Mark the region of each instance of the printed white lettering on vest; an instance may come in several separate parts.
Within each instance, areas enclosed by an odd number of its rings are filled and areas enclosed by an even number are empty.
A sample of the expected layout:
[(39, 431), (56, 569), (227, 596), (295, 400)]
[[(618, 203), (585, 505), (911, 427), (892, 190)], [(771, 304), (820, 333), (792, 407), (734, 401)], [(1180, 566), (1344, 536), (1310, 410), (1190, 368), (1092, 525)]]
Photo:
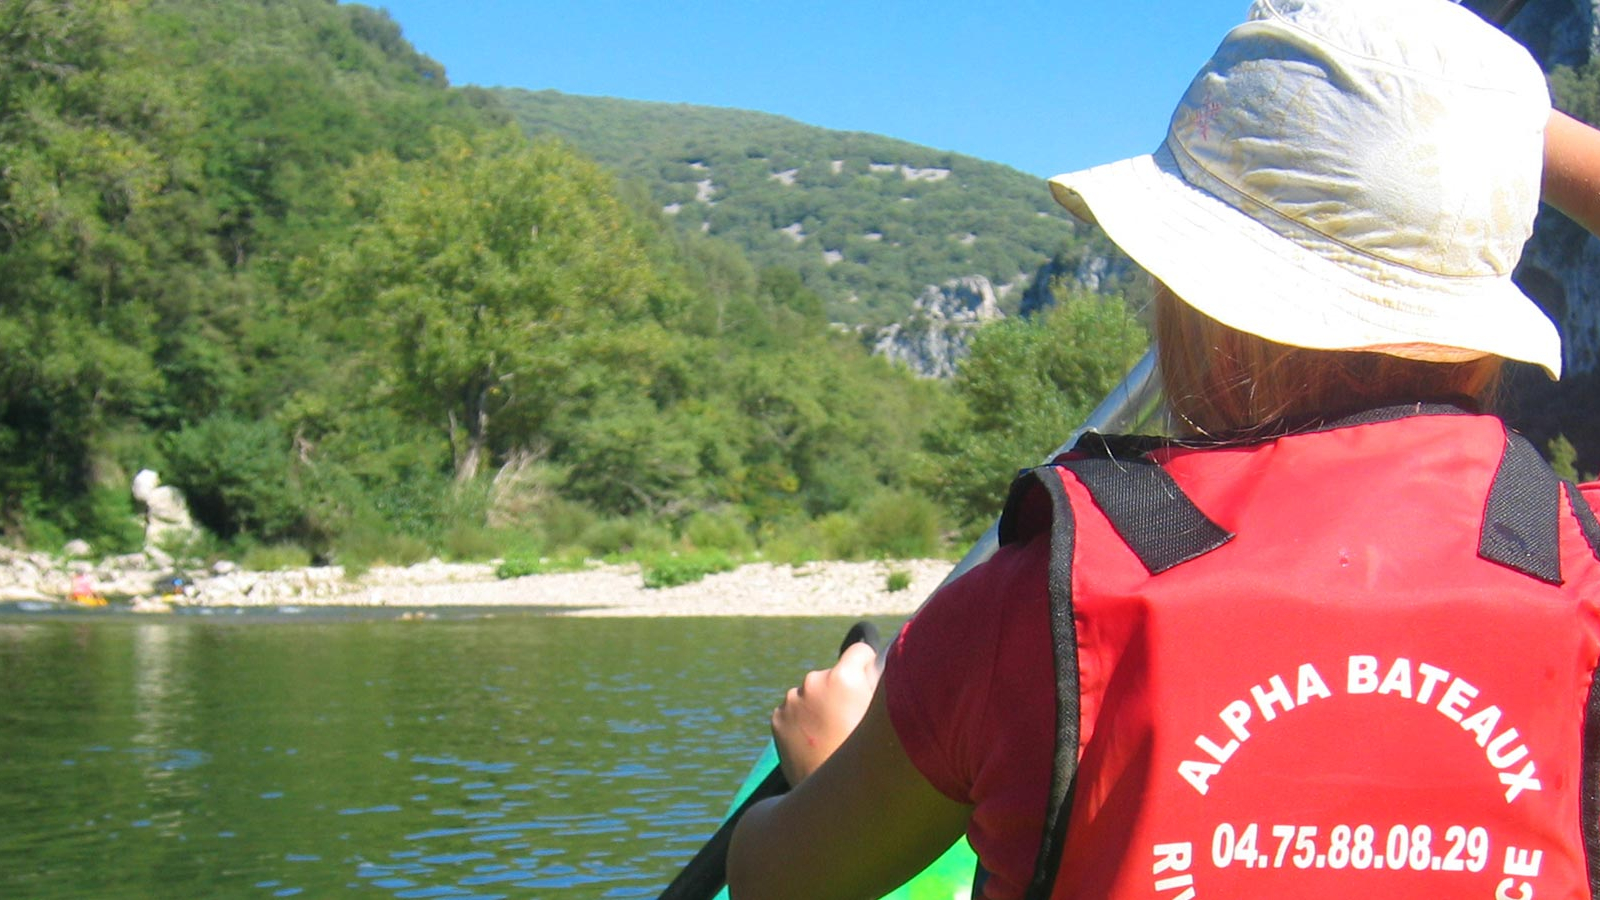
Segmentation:
[(1531, 851), (1514, 847), (1507, 847), (1503, 872), (1507, 877), (1498, 883), (1495, 896), (1499, 900), (1531, 900), (1534, 896), (1534, 887), (1525, 881), (1519, 883), (1516, 878), (1536, 878), (1539, 874), (1542, 864), (1542, 851), (1538, 850)]
[[(1421, 678), (1421, 688), (1412, 696), (1411, 662), (1405, 657), (1396, 658), (1381, 682), (1377, 675), (1382, 665), (1377, 657), (1368, 655), (1353, 655), (1348, 658), (1347, 687), (1350, 694), (1393, 693), (1412, 699), (1418, 704), (1429, 705), (1473, 735), (1478, 746), (1485, 748), (1487, 761), (1500, 772), (1498, 779), (1506, 787), (1505, 798), (1508, 803), (1525, 791), (1538, 791), (1542, 789), (1534, 763), (1529, 761), (1517, 772), (1506, 771), (1529, 755), (1526, 744), (1518, 742), (1518, 731), (1511, 727), (1495, 736), (1504, 714), (1498, 706), (1490, 705), (1469, 714), (1469, 708), (1480, 692), (1477, 687), (1444, 669), (1427, 663), (1419, 663), (1415, 667)], [(1435, 689), (1445, 684), (1437, 703), (1430, 704)]]
[(1524, 790), (1538, 791), (1542, 789), (1541, 783), (1534, 775), (1534, 764), (1530, 761), (1519, 773), (1515, 774), (1504, 772), (1499, 775), (1499, 780), (1508, 787), (1505, 800), (1509, 803)]
[[(1497, 886), (1495, 896), (1497, 900), (1533, 900), (1534, 895), (1532, 886), (1525, 882), (1516, 884), (1512, 878), (1505, 878)], [(1513, 886), (1517, 889), (1517, 893), (1510, 893)]]
[(1503, 874), (1521, 877), (1538, 877), (1542, 864), (1542, 850), (1529, 850), (1508, 846), (1506, 850)]
[[(1192, 843), (1188, 842), (1154, 844), (1155, 861), (1152, 870), (1152, 875), (1159, 875), (1164, 872), (1186, 873), (1189, 869), (1193, 860)], [(1189, 874), (1181, 874), (1155, 880), (1155, 891), (1170, 891), (1184, 888), (1183, 892), (1175, 895), (1171, 900), (1193, 900), (1196, 896), (1193, 876)]]
[[(1353, 695), (1393, 695), (1436, 710), (1473, 737), (1489, 764), (1499, 771), (1498, 780), (1506, 788), (1504, 796), (1508, 804), (1523, 793), (1542, 790), (1535, 763), (1527, 758), (1531, 753), (1512, 726), (1498, 732), (1505, 714), (1497, 704), (1472, 709), (1481, 689), (1445, 669), (1426, 662), (1413, 663), (1408, 657), (1397, 657), (1385, 668), (1378, 656), (1354, 654), (1347, 658), (1346, 694)], [(1208, 759), (1183, 759), (1177, 766), (1178, 774), (1203, 796), (1209, 792), (1209, 782), (1252, 736), (1250, 725), (1257, 712), (1266, 723), (1317, 698), (1332, 698), (1326, 682), (1313, 664), (1304, 662), (1297, 669), (1293, 694), (1282, 675), (1270, 675), (1265, 682), (1249, 687), (1250, 700), (1232, 700), (1217, 715), (1230, 737), (1221, 742), (1206, 733), (1195, 737), (1194, 743)], [(1519, 771), (1510, 770), (1521, 762)]]
[(1416, 702), (1424, 704), (1428, 703), (1433, 689), (1439, 682), (1449, 678), (1449, 672), (1426, 663), (1422, 663), (1417, 667), (1423, 676), (1423, 685), (1416, 697)]
[(1299, 666), (1296, 701), (1297, 705), (1303, 705), (1314, 697), (1331, 698), (1331, 692), (1317, 670), (1309, 662)]
[(1153, 849), (1156, 858), (1152, 870), (1152, 874), (1159, 874), (1165, 871), (1184, 872), (1188, 870), (1192, 863), (1192, 842), (1179, 842), (1175, 843), (1156, 844)]
[(1182, 893), (1174, 895), (1173, 900), (1193, 900), (1197, 895), (1193, 886), (1194, 882), (1194, 876), (1187, 874), (1155, 881), (1155, 891), (1170, 891), (1184, 888)]
[(1440, 712), (1454, 721), (1461, 722), (1463, 718), (1463, 710), (1471, 699), (1475, 698), (1478, 693), (1477, 689), (1459, 678), (1455, 678), (1451, 683), (1437, 707)]
[(1518, 735), (1516, 728), (1511, 728), (1494, 739), (1492, 743), (1488, 744), (1486, 755), (1491, 764), (1500, 769), (1506, 768), (1513, 765), (1527, 755), (1528, 751), (1525, 744), (1519, 744), (1509, 753), (1504, 752), (1506, 746), (1517, 739)]
[(1251, 693), (1257, 707), (1268, 722), (1272, 721), (1278, 716), (1274, 705), (1281, 705), (1284, 712), (1292, 710), (1295, 705), (1286, 685), (1280, 676), (1274, 675), (1268, 680), (1269, 690), (1265, 690), (1259, 685), (1251, 687)]
[(1219, 716), (1239, 741), (1247, 740), (1250, 736), (1249, 731), (1244, 727), (1251, 717), (1249, 705), (1240, 699), (1231, 703), (1223, 709)]
[[(1348, 667), (1347, 692), (1352, 695), (1370, 693), (1377, 689), (1379, 683), (1376, 674), (1378, 663), (1377, 657), (1361, 655), (1351, 655), (1349, 659)], [(1397, 664), (1405, 661), (1397, 659)]]
[(1199, 794), (1204, 795), (1209, 791), (1209, 778), (1220, 772), (1222, 767), (1218, 764), (1189, 760), (1185, 760), (1179, 763), (1178, 770), (1179, 774), (1196, 789)]
[[(1477, 744), (1481, 747), (1487, 747), (1494, 730), (1498, 724), (1502, 714), (1498, 706), (1490, 705), (1462, 721), (1461, 728), (1474, 734)], [(1515, 728), (1510, 732), (1515, 735)]]
[(1379, 694), (1397, 694), (1408, 699), (1413, 698), (1409, 660), (1398, 657), (1378, 689)]
[[(1178, 773), (1203, 796), (1209, 791), (1209, 778), (1221, 771), (1222, 767), (1251, 735), (1248, 724), (1253, 718), (1252, 704), (1242, 699), (1230, 702), (1218, 713), (1218, 717), (1233, 737), (1221, 745), (1208, 735), (1198, 735), (1193, 742), (1214, 761), (1184, 760), (1178, 764)], [(1281, 712), (1288, 712), (1316, 698), (1330, 698), (1332, 694), (1322, 676), (1311, 663), (1303, 663), (1297, 669), (1295, 690), (1292, 695), (1282, 675), (1271, 675), (1265, 684), (1254, 685), (1249, 689), (1255, 708), (1266, 722), (1274, 721)]]
[(1225, 745), (1219, 748), (1208, 736), (1202, 735), (1195, 739), (1196, 746), (1198, 746), (1219, 763), (1225, 763), (1240, 746), (1240, 741), (1236, 739), (1230, 741)]

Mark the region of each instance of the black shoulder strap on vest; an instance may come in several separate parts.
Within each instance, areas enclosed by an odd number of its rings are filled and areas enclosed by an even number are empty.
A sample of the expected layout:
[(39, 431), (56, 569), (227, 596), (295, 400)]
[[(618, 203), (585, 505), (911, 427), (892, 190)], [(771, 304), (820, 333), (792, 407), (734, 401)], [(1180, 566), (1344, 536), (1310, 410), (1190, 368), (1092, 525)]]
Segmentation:
[(1041, 474), (1060, 467), (1073, 472), (1113, 527), (1151, 574), (1158, 574), (1221, 546), (1234, 536), (1211, 521), (1193, 503), (1164, 469), (1144, 455), (1165, 443), (1161, 439), (1138, 436), (1104, 435), (1089, 431), (1074, 448), (1075, 457), (1022, 472), (1013, 486), (999, 525), (999, 542), (1003, 545), (1020, 538), (1033, 522), (1024, 522), (1023, 503), (1041, 481), (1054, 486), (1059, 476), (1044, 478)]
[(1126, 455), (1117, 454), (1109, 444), (1099, 444), (1103, 454), (1024, 471), (1014, 483), (999, 528), (1000, 543), (1007, 544), (1025, 536), (1022, 523), (1024, 502), (1041, 485), (1051, 500), (1050, 556), (1048, 582), (1056, 697), (1056, 734), (1043, 837), (1026, 897), (1030, 900), (1046, 900), (1052, 891), (1064, 847), (1075, 784), (1079, 735), (1079, 680), (1076, 632), (1072, 598), (1072, 563), (1075, 550), (1075, 518), (1057, 467), (1072, 471), (1088, 489), (1097, 506), (1153, 575), (1221, 546), (1233, 537), (1199, 511), (1163, 468), (1137, 454), (1142, 447), (1128, 446)]
[(1491, 485), (1480, 534), (1479, 555), (1484, 559), (1498, 563), (1551, 584), (1562, 584), (1559, 554), (1559, 525), (1560, 481), (1530, 442), (1518, 434), (1508, 431), (1506, 446)]
[(1234, 536), (1205, 516), (1182, 491), (1165, 469), (1148, 459), (1084, 458), (1062, 463), (1083, 483), (1114, 528), (1151, 574), (1157, 574), (1220, 547)]

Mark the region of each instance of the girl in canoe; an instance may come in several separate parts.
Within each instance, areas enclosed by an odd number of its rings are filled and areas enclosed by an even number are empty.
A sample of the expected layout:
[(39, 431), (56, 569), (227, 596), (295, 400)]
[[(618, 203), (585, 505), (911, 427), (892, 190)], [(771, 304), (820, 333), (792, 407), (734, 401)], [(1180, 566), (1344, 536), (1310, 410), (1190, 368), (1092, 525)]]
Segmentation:
[(1447, 0), (1258, 0), (1192, 83), (1155, 154), (1051, 179), (1054, 196), (1078, 217), (1097, 223), (1157, 280), (1159, 363), (1180, 439), (1097, 439), (1016, 481), (993, 558), (940, 591), (899, 634), (879, 682), (871, 651), (859, 646), (788, 694), (772, 724), (793, 792), (754, 807), (737, 826), (728, 864), (732, 897), (875, 897), (912, 875), (964, 832), (980, 858), (982, 898), (1588, 898), (1600, 853), (1600, 687), (1600, 486), (1565, 483), (1484, 407), (1508, 359), (1559, 375), (1563, 359), (1555, 326), (1510, 279), (1543, 197), (1595, 231), (1600, 222), (1600, 134), (1551, 111), (1543, 75), (1522, 47)]

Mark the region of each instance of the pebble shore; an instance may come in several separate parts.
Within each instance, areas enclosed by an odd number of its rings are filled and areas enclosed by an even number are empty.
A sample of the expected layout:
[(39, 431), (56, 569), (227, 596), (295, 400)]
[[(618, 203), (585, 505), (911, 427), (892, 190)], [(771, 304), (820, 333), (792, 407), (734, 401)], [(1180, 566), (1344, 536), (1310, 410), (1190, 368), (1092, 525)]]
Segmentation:
[[(433, 561), (405, 567), (378, 567), (350, 579), (336, 566), (269, 572), (244, 571), (227, 565), (193, 576), (182, 594), (162, 596), (157, 569), (126, 558), (94, 566), (86, 562), (62, 563), (13, 554), (0, 579), (0, 601), (66, 603), (73, 575), (87, 573), (117, 608), (130, 596), (134, 612), (161, 613), (179, 606), (228, 608), (319, 607), (387, 608), (402, 612), (447, 607), (522, 607), (559, 615), (633, 617), (656, 616), (890, 616), (911, 614), (948, 574), (953, 564), (947, 560), (810, 563), (798, 566), (753, 563), (685, 585), (655, 589), (645, 587), (638, 564), (596, 564), (586, 570), (499, 579), (492, 563), (461, 564)], [(889, 575), (895, 571), (909, 575), (909, 586), (890, 592)]]
[[(526, 606), (574, 616), (852, 616), (905, 615), (914, 611), (950, 571), (952, 564), (941, 559), (891, 562), (828, 562), (794, 566), (754, 563), (692, 583), (668, 588), (645, 588), (638, 565), (605, 565), (580, 572), (533, 575), (503, 580), (464, 572), (462, 580), (417, 582), (414, 577), (374, 571), (352, 598), (339, 601), (401, 608), (451, 606)], [(906, 572), (911, 578), (908, 588), (892, 592), (887, 589), (890, 572)]]

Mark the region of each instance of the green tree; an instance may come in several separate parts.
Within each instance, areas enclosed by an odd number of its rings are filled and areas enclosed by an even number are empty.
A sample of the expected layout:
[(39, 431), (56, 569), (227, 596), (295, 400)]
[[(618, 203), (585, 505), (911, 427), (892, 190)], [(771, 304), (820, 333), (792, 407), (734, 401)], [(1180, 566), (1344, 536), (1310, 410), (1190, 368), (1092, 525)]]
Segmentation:
[(13, 524), (22, 505), (43, 500), (59, 506), (88, 490), (97, 438), (133, 421), (159, 420), (175, 408), (166, 380), (168, 364), (202, 331), (224, 276), (211, 250), (198, 149), (191, 144), (196, 112), (183, 78), (174, 78), (134, 36), (132, 13), (124, 4), (92, 1), (60, 4), (6, 0), (0, 3), (0, 434), (0, 452), (15, 451), (0, 463), (0, 513)]
[(1592, 124), (1600, 121), (1600, 63), (1592, 60), (1580, 67), (1558, 67), (1550, 72), (1549, 79), (1556, 106), (1573, 117)]
[[(815, 146), (790, 146), (796, 125), (763, 119), (753, 129), (669, 107), (644, 111), (683, 140), (684, 153), (638, 145), (636, 129), (604, 110), (578, 123), (667, 177), (666, 195), (687, 205), (674, 222), (648, 182), (618, 185), (563, 144), (530, 142), (505, 124), (496, 92), (449, 88), (441, 67), (415, 51), (384, 12), (325, 0), (217, 3), (194, 0), (0, 0), (0, 530), (43, 547), (82, 535), (107, 548), (131, 545), (126, 475), (148, 465), (188, 491), (197, 514), (216, 534), (239, 541), (292, 539), (325, 560), (409, 559), (447, 542), (454, 522), (484, 523), (492, 499), (484, 468), (538, 461), (520, 522), (552, 540), (576, 518), (619, 534), (647, 519), (653, 543), (715, 511), (752, 535), (826, 515), (881, 552), (908, 494), (905, 463), (948, 391), (878, 361), (828, 322), (827, 304), (867, 319), (868, 299), (838, 308), (841, 294), (901, 291), (975, 259), (926, 249), (889, 253), (930, 228), (919, 204), (943, 217), (967, 211), (941, 187), (868, 170), (883, 140), (846, 135)], [(699, 230), (721, 216), (756, 234), (750, 249)], [(695, 201), (702, 161), (715, 168), (716, 208)], [(775, 230), (796, 221), (817, 237), (802, 246)], [(1010, 275), (1022, 255), (1006, 251), (984, 257)], [(1019, 214), (999, 219), (1031, 225), (1036, 209), (1006, 200)], [(966, 161), (929, 152), (918, 164), (963, 167)], [(525, 521), (558, 509), (562, 527)], [(937, 526), (936, 517), (918, 515), (917, 535)], [(821, 249), (844, 251), (843, 262), (825, 264)], [(933, 243), (959, 247), (939, 224)], [(769, 176), (798, 168), (792, 187)]]
[(227, 539), (243, 533), (265, 542), (304, 537), (304, 505), (292, 469), (288, 443), (274, 423), (250, 421), (227, 415), (211, 416), (170, 436), (165, 453), (175, 475), (173, 483), (183, 491), (197, 520), (212, 532)]
[(435, 155), (406, 163), (384, 154), (363, 160), (354, 173), (353, 201), (364, 218), (348, 248), (336, 249), (321, 265), (318, 280), (329, 313), (382, 337), (370, 360), (383, 374), (400, 402), (444, 431), (451, 446), (458, 483), (473, 479), (487, 460), (497, 419), (508, 412), (529, 431), (511, 439), (531, 442), (558, 396), (564, 339), (590, 329), (638, 320), (648, 314), (648, 296), (656, 280), (628, 214), (611, 192), (609, 178), (556, 142), (529, 143), (514, 132), (500, 131), (472, 139), (440, 130)]
[(1006, 319), (983, 328), (973, 339), (970, 356), (961, 363), (953, 385), (961, 411), (925, 433), (926, 460), (918, 482), (952, 509), (957, 519), (969, 526), (988, 523), (999, 513), (1010, 480), (1020, 468), (1040, 463), (1123, 377), (1149, 342), (1146, 332), (1120, 298), (1081, 293), (1059, 295), (1055, 306), (1033, 319)]

